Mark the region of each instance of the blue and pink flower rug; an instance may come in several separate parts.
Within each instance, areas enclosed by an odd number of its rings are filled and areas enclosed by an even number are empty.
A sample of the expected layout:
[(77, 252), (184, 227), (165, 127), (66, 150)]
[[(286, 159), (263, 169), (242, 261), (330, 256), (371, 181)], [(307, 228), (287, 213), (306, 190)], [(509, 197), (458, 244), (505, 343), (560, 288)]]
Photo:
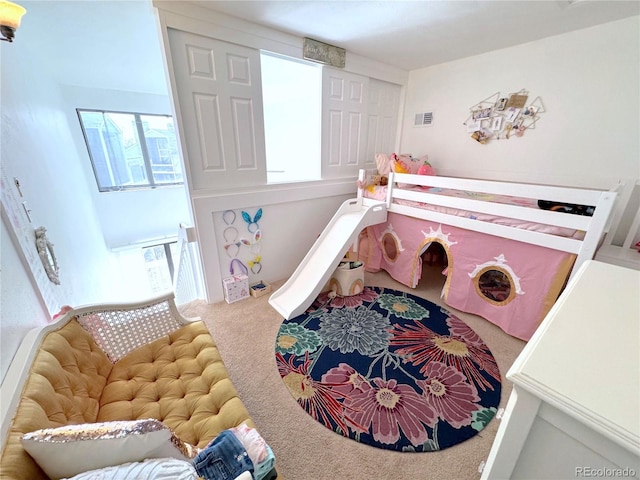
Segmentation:
[(368, 286), (357, 296), (331, 298), (323, 293), (307, 312), (282, 324), (276, 342), (276, 360), (281, 377), (298, 404), (319, 423), (341, 435), (378, 448), (410, 452), (420, 452), (441, 450), (473, 437), (495, 416), (500, 400), (501, 378), (495, 359), (481, 338), (463, 322), (440, 307), (424, 299), (399, 291)]

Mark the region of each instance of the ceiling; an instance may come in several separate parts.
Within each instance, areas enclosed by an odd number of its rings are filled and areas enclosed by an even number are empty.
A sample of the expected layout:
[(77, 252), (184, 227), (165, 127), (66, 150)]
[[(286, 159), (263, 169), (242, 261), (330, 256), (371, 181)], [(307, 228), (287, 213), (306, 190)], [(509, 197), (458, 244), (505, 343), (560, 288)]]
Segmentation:
[[(348, 51), (408, 70), (417, 69), (631, 16), (640, 14), (640, 1), (589, 0), (483, 1), (442, 0), (386, 1), (341, 0), (325, 1), (302, 0), (224, 1), (206, 0), (193, 3), (302, 37), (307, 36), (344, 48)], [(99, 88), (168, 95), (162, 54), (152, 0), (17, 0), (28, 9), (14, 43), (4, 48), (20, 49), (23, 58), (61, 83)]]
[(640, 14), (640, 0), (615, 1), (611, 0), (536, 0), (532, 1), (478, 0), (469, 1), (457, 0), (316, 1), (310, 0), (215, 1), (207, 0), (193, 2), (202, 6), (302, 37), (309, 37), (344, 48), (348, 51), (407, 70), (412, 70), (519, 44)]

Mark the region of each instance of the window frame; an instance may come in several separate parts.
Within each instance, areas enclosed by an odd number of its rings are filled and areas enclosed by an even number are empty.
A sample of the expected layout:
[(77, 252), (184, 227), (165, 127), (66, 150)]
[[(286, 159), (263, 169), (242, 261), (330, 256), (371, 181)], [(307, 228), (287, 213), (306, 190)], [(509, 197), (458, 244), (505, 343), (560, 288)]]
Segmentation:
[(153, 293), (157, 293), (163, 290), (161, 289), (154, 289), (148, 270), (148, 263), (145, 257), (145, 252), (146, 250), (158, 247), (162, 247), (166, 264), (168, 270), (170, 287), (171, 289), (175, 281), (176, 267), (176, 262), (179, 258), (174, 258), (174, 254), (172, 251), (172, 246), (175, 246), (176, 252), (176, 257), (179, 256), (178, 247), (178, 239), (174, 240), (166, 241), (141, 246), (140, 249), (143, 259), (145, 259), (144, 264), (147, 271), (147, 277), (149, 281), (149, 285)]
[[(270, 185), (293, 184), (299, 183), (304, 184), (323, 180), (322, 175), (323, 160), (322, 155), (322, 137), (323, 133), (322, 114), (324, 100), (323, 83), (324, 74), (323, 69), (323, 65), (301, 58), (291, 56), (265, 49), (258, 49), (260, 58), (261, 80), (261, 92), (263, 99), (262, 104), (263, 106), (261, 119), (263, 123), (265, 135), (265, 155), (267, 179), (265, 185)], [(270, 166), (269, 161), (270, 147), (269, 134), (272, 129), (267, 127), (267, 107), (265, 106), (264, 95), (265, 87), (263, 64), (264, 57), (268, 57), (282, 61), (293, 63), (307, 67), (314, 68), (317, 79), (319, 89), (317, 97), (317, 111), (318, 115), (317, 122), (317, 144), (318, 154), (317, 163), (312, 166), (317, 171), (315, 176), (303, 177), (298, 174), (295, 178), (273, 179), (269, 179), (270, 174), (278, 173), (277, 171), (269, 170)]]
[[(180, 145), (176, 130), (176, 120), (173, 115), (169, 114), (155, 113), (144, 113), (137, 111), (129, 111), (111, 110), (91, 108), (75, 108), (76, 112), (89, 158), (96, 183), (99, 192), (103, 193), (125, 191), (153, 189), (179, 186), (185, 184), (185, 169), (180, 158), (181, 169), (183, 180), (178, 182), (156, 182), (154, 178), (152, 164), (147, 145), (147, 138), (144, 134), (144, 128), (141, 116), (152, 117), (163, 117), (171, 119), (173, 123), (178, 153), (180, 155)], [(80, 114), (83, 112), (107, 114), (132, 115), (135, 120), (136, 132), (138, 137), (141, 154), (147, 179), (146, 184), (102, 186), (100, 182), (86, 130)]]

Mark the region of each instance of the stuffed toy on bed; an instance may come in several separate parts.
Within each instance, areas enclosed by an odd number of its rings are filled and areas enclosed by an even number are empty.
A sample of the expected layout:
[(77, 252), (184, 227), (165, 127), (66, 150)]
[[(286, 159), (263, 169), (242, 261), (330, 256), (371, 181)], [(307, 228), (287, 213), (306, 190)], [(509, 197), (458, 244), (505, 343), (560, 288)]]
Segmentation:
[(395, 153), (391, 155), (391, 170), (397, 173), (425, 175), (434, 175), (436, 174), (435, 170), (428, 160), (427, 154), (419, 158), (415, 158), (409, 154), (396, 155)]
[(368, 178), (363, 181), (358, 180), (357, 184), (359, 189), (365, 189), (371, 194), (375, 193), (376, 187), (381, 186), (386, 186), (388, 183), (388, 177), (377, 174), (370, 178)]
[(425, 159), (427, 158), (425, 155), (423, 165), (420, 166), (417, 173), (420, 175), (428, 175), (435, 176), (436, 172), (432, 165)]
[(436, 175), (435, 169), (428, 161), (428, 156), (425, 155), (419, 158), (415, 158), (410, 154), (385, 154), (379, 153), (375, 155), (377, 174), (363, 183), (358, 183), (359, 188), (367, 189), (370, 193), (374, 193), (375, 187), (380, 186), (386, 186), (388, 183), (388, 176), (390, 172), (401, 173), (427, 175)]
[(375, 155), (377, 174), (372, 177), (367, 179), (363, 182), (358, 181), (358, 188), (367, 189), (370, 193), (374, 193), (376, 186), (386, 186), (388, 183), (388, 176), (391, 170), (391, 155), (388, 155), (379, 153)]

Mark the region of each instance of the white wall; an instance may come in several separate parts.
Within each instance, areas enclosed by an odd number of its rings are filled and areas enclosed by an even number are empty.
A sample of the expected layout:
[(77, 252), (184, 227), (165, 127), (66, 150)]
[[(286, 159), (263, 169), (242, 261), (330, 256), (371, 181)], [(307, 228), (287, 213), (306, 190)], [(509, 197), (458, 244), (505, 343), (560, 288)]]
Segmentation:
[(5, 224), (4, 214), (0, 224), (0, 314), (1, 322), (0, 355), (0, 382), (4, 377), (11, 360), (26, 331), (43, 324), (48, 317), (46, 308), (41, 299), (37, 294), (31, 279), (21, 261), (19, 253), (11, 236), (11, 228)]
[[(608, 188), (614, 185), (618, 178), (638, 178), (640, 166), (640, 88), (640, 16), (627, 19), (427, 68), (411, 72), (407, 91), (401, 150), (418, 156), (427, 154), (439, 173), (446, 175), (541, 183)], [(523, 88), (529, 90), (532, 99), (540, 95), (546, 110), (533, 130), (527, 130), (522, 137), (491, 141), (482, 145), (471, 139), (463, 124), (469, 114), (470, 107), (497, 92), (510, 94)], [(425, 111), (434, 111), (434, 125), (430, 127), (413, 127), (413, 114)]]
[[(54, 245), (59, 266), (61, 285), (53, 287), (57, 305), (89, 303), (103, 299), (109, 285), (112, 272), (108, 255), (83, 171), (80, 167), (64, 111), (64, 103), (57, 85), (39, 71), (38, 56), (28, 41), (2, 44), (1, 96), (2, 100), (2, 142), (1, 149), (3, 174), (9, 179), (19, 178), (24, 196), (19, 201), (26, 201), (32, 212), (32, 227), (45, 226), (50, 240)], [(6, 226), (3, 222), (2, 271), (2, 315), (1, 356), (3, 377), (19, 341), (29, 328), (47, 322), (51, 313), (34, 302), (39, 294), (25, 278), (30, 278), (28, 269), (20, 271), (21, 260), (16, 246), (8, 242), (9, 235), (4, 232)], [(19, 284), (21, 288), (18, 295), (14, 288)], [(35, 250), (35, 240), (31, 247)]]
[[(235, 241), (233, 232), (224, 233), (227, 225), (223, 219), (224, 211), (232, 210), (237, 219), (230, 225), (238, 231), (237, 241), (244, 239), (251, 240), (252, 236), (241, 214), (244, 209), (253, 219), (259, 207), (263, 209), (262, 219), (257, 223), (263, 235), (260, 241), (259, 254), (262, 258), (262, 270), (257, 274), (249, 273), (250, 284), (261, 280), (272, 282), (288, 278), (299, 264), (344, 200), (355, 197), (355, 181), (346, 181), (325, 186), (319, 182), (311, 182), (304, 187), (284, 184), (265, 191), (253, 191), (217, 196), (199, 195), (192, 199), (197, 228), (200, 235), (200, 250), (203, 267), (207, 271), (204, 279), (207, 292), (207, 300), (211, 303), (223, 301), (222, 279), (230, 275), (230, 257), (225, 253), (224, 245)], [(247, 247), (241, 245), (238, 258), (245, 263), (256, 258)]]

